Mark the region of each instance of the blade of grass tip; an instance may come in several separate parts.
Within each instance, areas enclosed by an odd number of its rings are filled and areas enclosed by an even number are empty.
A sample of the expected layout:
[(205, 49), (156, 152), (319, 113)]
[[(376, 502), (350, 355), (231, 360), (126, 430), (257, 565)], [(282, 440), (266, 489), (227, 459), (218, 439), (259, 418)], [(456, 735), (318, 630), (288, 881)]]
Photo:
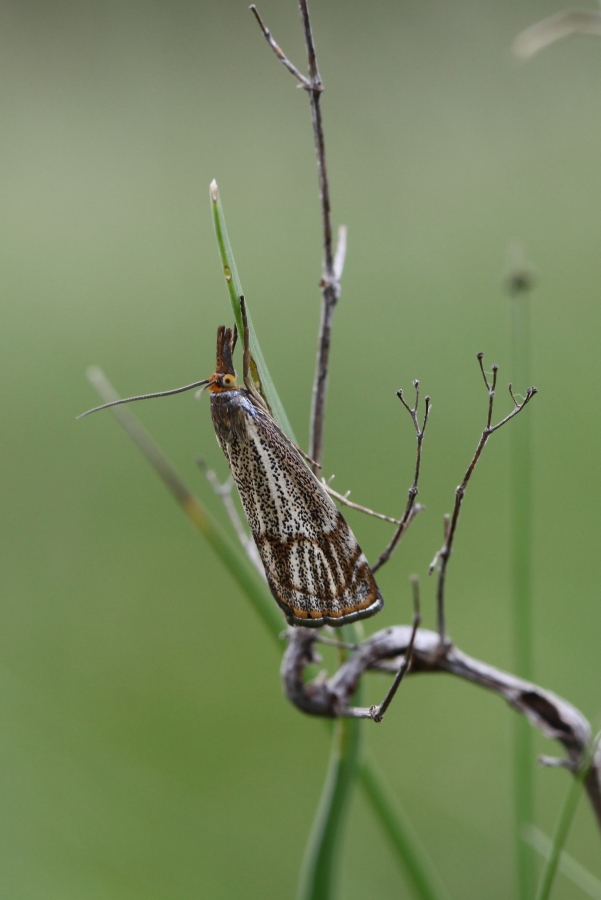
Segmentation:
[(425, 850), (422, 846), (407, 816), (395, 797), (394, 792), (379, 766), (370, 754), (366, 754), (360, 763), (360, 775), (362, 785), (376, 815), (383, 827), (408, 883), (412, 896), (419, 900), (448, 900), (449, 896)]
[[(210, 186), (210, 195), (216, 236), (224, 274), (239, 334), (243, 334), (243, 328), (240, 299), (244, 295), (238, 274), (228, 235), (217, 183), (213, 180)], [(293, 431), (265, 362), (252, 322), (248, 301), (246, 302), (251, 354), (251, 364), (252, 374), (259, 390), (269, 406), (274, 417), (287, 436), (296, 443)]]
[[(586, 894), (594, 900), (601, 900), (601, 881), (597, 878), (568, 853), (564, 849), (560, 856), (559, 869), (569, 880)], [(550, 859), (553, 843), (542, 831), (532, 824), (525, 833), (524, 838), (545, 860)]]
[[(194, 496), (182, 480), (171, 463), (127, 406), (116, 406), (110, 411), (154, 469), (195, 527), (208, 541), (248, 598), (277, 644), (283, 627), (282, 619), (267, 587), (243, 552), (235, 546), (212, 515)], [(415, 896), (421, 900), (448, 900), (445, 891), (437, 888), (438, 880), (431, 864), (417, 843), (410, 825), (373, 759), (365, 758), (360, 763), (359, 774), (373, 810), (388, 835), (402, 871), (407, 873)], [(345, 810), (345, 794), (352, 770), (356, 764), (354, 738), (361, 739), (355, 733), (346, 731), (339, 736), (337, 745), (345, 750), (340, 759), (340, 766), (333, 770), (328, 782), (336, 815)], [(116, 400), (120, 397), (99, 368), (90, 368), (88, 378), (104, 402)], [(324, 799), (321, 809), (326, 817), (327, 807)], [(345, 725), (355, 725), (353, 721), (343, 720)], [(324, 867), (320, 862), (319, 871), (323, 873)], [(337, 752), (334, 746), (332, 756)]]
[[(334, 725), (329, 765), (324, 786), (309, 838), (300, 874), (298, 900), (332, 900), (339, 892), (339, 861), (343, 835), (353, 789), (357, 778), (362, 739), (362, 722), (358, 719), (342, 719), (337, 720)], [(341, 628), (341, 640), (350, 643), (356, 643), (358, 639), (356, 627), (350, 624)], [(360, 686), (353, 702), (359, 705)], [(343, 656), (347, 655), (345, 651), (340, 651)]]
[[(532, 487), (531, 416), (527, 415), (514, 422), (511, 434), (511, 484), (510, 488), (511, 510), (513, 655), (516, 674), (527, 680), (533, 680), (532, 596), (532, 534), (531, 527)], [(530, 900), (535, 890), (535, 858), (531, 847), (522, 840), (523, 829), (534, 820), (534, 755), (532, 729), (526, 717), (517, 715), (514, 719), (513, 763), (515, 853), (520, 900)], [(511, 303), (512, 382), (519, 392), (524, 392), (531, 382), (530, 293), (534, 284), (534, 272), (525, 263), (523, 248), (516, 241), (509, 249), (509, 269), (505, 279), (505, 288)]]
[[(279, 636), (284, 626), (284, 621), (271, 595), (269, 589), (247, 557), (230, 538), (210, 512), (188, 489), (173, 466), (127, 406), (123, 405), (111, 408), (111, 412), (157, 473), (198, 531), (205, 537), (248, 598), (270, 633), (279, 642)], [(120, 398), (102, 371), (95, 367), (88, 370), (87, 377), (105, 403)]]
[(589, 749), (576, 776), (572, 778), (572, 782), (568, 791), (556, 828), (548, 860), (541, 876), (535, 900), (549, 900), (562, 852), (582, 791), (583, 783), (589, 771), (591, 762), (599, 740), (597, 737)]

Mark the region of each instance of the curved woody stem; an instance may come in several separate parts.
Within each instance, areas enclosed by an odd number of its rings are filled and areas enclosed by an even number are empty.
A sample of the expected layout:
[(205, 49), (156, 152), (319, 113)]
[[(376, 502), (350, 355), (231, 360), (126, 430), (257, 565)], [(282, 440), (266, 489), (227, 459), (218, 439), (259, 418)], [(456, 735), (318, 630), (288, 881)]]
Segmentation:
[[(288, 629), (289, 643), (282, 664), (282, 679), (287, 696), (299, 709), (308, 714), (330, 718), (348, 717), (374, 720), (373, 709), (353, 706), (352, 698), (357, 685), (365, 672), (375, 671), (397, 674), (402, 661), (411, 649), (412, 662), (408, 675), (424, 672), (445, 672), (478, 685), (499, 695), (547, 737), (559, 741), (564, 747), (567, 757), (564, 763), (576, 777), (587, 757), (591, 739), (591, 727), (585, 716), (566, 700), (529, 682), (468, 656), (449, 643), (441, 647), (438, 633), (420, 628), (415, 634), (412, 626), (395, 626), (377, 632), (359, 646), (329, 679), (319, 678), (309, 682), (304, 681), (304, 670), (313, 659), (313, 644), (316, 637), (307, 629)], [(597, 746), (584, 782), (592, 809), (601, 829), (601, 748)]]

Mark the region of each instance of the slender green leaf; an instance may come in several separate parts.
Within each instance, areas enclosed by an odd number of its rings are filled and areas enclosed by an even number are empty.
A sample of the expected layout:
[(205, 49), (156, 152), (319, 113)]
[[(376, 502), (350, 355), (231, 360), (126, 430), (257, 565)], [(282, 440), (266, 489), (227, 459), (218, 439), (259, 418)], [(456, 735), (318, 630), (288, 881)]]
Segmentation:
[(367, 753), (360, 763), (359, 771), (362, 785), (375, 813), (385, 832), (402, 870), (406, 877), (412, 896), (418, 900), (448, 900), (448, 894), (424, 848), (416, 835), (409, 819), (397, 800), (391, 787), (376, 761)]
[[(224, 274), (238, 330), (242, 334), (243, 328), (240, 299), (244, 295), (229, 240), (217, 183), (214, 179), (210, 186), (210, 196), (216, 235)], [(296, 442), (293, 431), (265, 362), (252, 322), (248, 301), (245, 296), (250, 341), (252, 374), (258, 389), (270, 407), (273, 416), (290, 439)]]
[[(126, 405), (111, 407), (111, 412), (155, 470), (197, 530), (205, 537), (236, 581), (272, 635), (280, 645), (279, 636), (285, 626), (284, 619), (275, 602), (268, 587), (239, 545), (234, 543), (208, 509), (195, 497), (182, 480), (173, 465)], [(88, 371), (88, 378), (104, 401), (109, 402), (118, 399), (118, 395), (102, 371), (95, 367)]]
[[(560, 856), (559, 869), (563, 874), (586, 894), (594, 900), (601, 900), (601, 881), (563, 849)], [(524, 833), (524, 839), (546, 860), (550, 859), (553, 848), (553, 842), (539, 829), (532, 824)]]
[(541, 876), (535, 900), (549, 900), (560, 860), (562, 851), (581, 795), (583, 783), (590, 767), (590, 757), (588, 753), (577, 775), (573, 778), (562, 809), (553, 838), (551, 850), (545, 867)]
[[(298, 896), (299, 900), (334, 900), (339, 884), (339, 863), (341, 846), (352, 793), (357, 778), (362, 739), (362, 722), (357, 719), (338, 719), (334, 725), (330, 760), (325, 782), (309, 839), (301, 871)], [(357, 640), (357, 630), (353, 624), (341, 628), (341, 640), (354, 644)], [(360, 685), (354, 699), (359, 704)]]
[[(111, 412), (151, 465), (195, 527), (211, 545), (239, 585), (275, 641), (281, 647), (280, 636), (284, 622), (267, 586), (241, 548), (235, 545), (212, 515), (187, 487), (171, 463), (127, 406), (116, 406)], [(374, 761), (365, 757), (359, 764), (358, 772), (375, 815), (389, 838), (402, 872), (408, 879), (413, 895), (420, 900), (446, 900), (447, 895), (442, 888), (430, 862), (419, 844), (405, 815)], [(335, 867), (337, 856), (335, 851), (328, 860), (326, 843), (321, 839), (323, 852), (319, 855), (320, 833), (325, 836), (337, 832), (335, 823), (343, 821), (354, 779), (359, 752), (360, 723), (341, 719), (335, 735), (329, 772), (314, 830), (314, 853), (320, 856), (316, 859), (314, 881), (321, 885)], [(119, 398), (100, 369), (91, 369), (87, 375), (105, 403)]]
[[(532, 548), (532, 462), (531, 415), (521, 416), (511, 425), (511, 487), (512, 603), (512, 631), (513, 653), (516, 674), (527, 680), (533, 680), (532, 599), (532, 574), (531, 570)], [(533, 738), (531, 725), (524, 716), (515, 716), (514, 720), (513, 769), (515, 854), (517, 865), (518, 895), (521, 900), (531, 900), (535, 887), (535, 858), (531, 847), (522, 840), (523, 829), (534, 820)], [(517, 393), (523, 395), (531, 382), (530, 291), (533, 285), (533, 273), (525, 263), (523, 247), (515, 244), (509, 249), (512, 257), (506, 283), (511, 305), (511, 337), (512, 365), (511, 380)]]
[[(304, 858), (299, 888), (299, 900), (334, 900), (338, 883), (338, 862), (346, 818), (355, 781), (359, 777), (368, 800), (388, 839), (406, 880), (411, 895), (417, 900), (448, 900), (448, 895), (434, 867), (385, 776), (372, 756), (362, 750), (364, 722), (360, 720), (342, 719), (335, 723), (328, 771)], [(358, 640), (355, 625), (343, 629), (342, 641), (355, 644)], [(357, 705), (361, 705), (360, 688), (353, 701)]]

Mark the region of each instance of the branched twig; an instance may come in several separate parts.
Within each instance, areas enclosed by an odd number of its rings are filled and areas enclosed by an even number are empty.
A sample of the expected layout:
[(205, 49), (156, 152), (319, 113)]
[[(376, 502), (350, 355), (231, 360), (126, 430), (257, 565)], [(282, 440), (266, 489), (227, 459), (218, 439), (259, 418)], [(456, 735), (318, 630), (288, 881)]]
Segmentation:
[(437, 625), (441, 645), (447, 641), (445, 614), (445, 591), (447, 568), (452, 552), (455, 535), (462, 504), (467, 486), (483, 450), (491, 435), (518, 414), (538, 391), (535, 387), (528, 388), (525, 396), (520, 404), (516, 399), (510, 384), (509, 392), (515, 407), (505, 418), (492, 426), (492, 418), (498, 370), (498, 366), (493, 365), (491, 382), (483, 368), (483, 353), (477, 353), (480, 370), (488, 393), (487, 424), (483, 431), (472, 459), (461, 483), (456, 489), (454, 509), (450, 519), (445, 519), (445, 529), (444, 544), (435, 556), (430, 566), (430, 573), (439, 565), (437, 589)]
[(409, 670), (413, 659), (413, 654), (416, 635), (421, 621), (420, 601), (419, 590), (419, 581), (417, 576), (412, 576), (414, 611), (412, 631), (408, 646), (394, 680), (382, 703), (378, 706), (372, 706), (370, 709), (371, 716), (376, 723), (380, 723), (399, 687), (402, 681)]
[(307, 90), (311, 90), (311, 83), (296, 67), (287, 57), (273, 38), (270, 31), (264, 23), (255, 5), (253, 4), (249, 7), (256, 19), (268, 43), (271, 47), (278, 58), (283, 64), (299, 82), (300, 86)]
[(322, 463), (326, 399), (333, 312), (340, 295), (340, 286), (346, 247), (346, 228), (340, 228), (335, 258), (333, 249), (329, 186), (326, 162), (325, 145), (320, 103), (323, 86), (319, 72), (307, 0), (299, 0), (299, 7), (303, 25), (307, 55), (309, 76), (305, 77), (288, 59), (272, 37), (254, 5), (250, 7), (266, 39), (280, 60), (299, 82), (309, 95), (317, 163), (322, 217), (323, 243), (323, 259), (320, 285), (322, 293), (322, 307), (316, 368), (312, 398), (309, 456), (318, 464)]
[[(572, 705), (555, 694), (466, 655), (450, 644), (440, 645), (439, 635), (432, 631), (405, 626), (395, 626), (378, 632), (365, 641), (339, 668), (331, 678), (306, 683), (303, 678), (304, 669), (311, 660), (315, 635), (307, 629), (289, 629), (289, 644), (282, 663), (282, 678), (288, 698), (300, 709), (308, 714), (333, 718), (346, 717), (373, 719), (371, 708), (352, 707), (352, 698), (358, 682), (366, 671), (374, 670), (398, 674), (400, 663), (412, 645), (413, 657), (410, 674), (425, 672), (444, 672), (464, 679), (500, 695), (515, 709), (527, 716), (530, 722), (549, 738), (557, 740), (564, 746), (572, 771), (577, 773), (586, 757), (591, 738), (591, 727), (584, 715)], [(598, 747), (585, 780), (585, 785), (592, 808), (601, 828), (601, 751)]]
[(397, 395), (411, 416), (416, 432), (417, 444), (416, 461), (413, 484), (408, 492), (408, 498), (404, 513), (399, 523), (398, 527), (389, 544), (371, 568), (374, 573), (388, 561), (416, 514), (424, 508), (415, 503), (418, 493), (418, 487), (421, 463), (421, 456), (423, 439), (431, 408), (431, 399), (427, 395), (425, 399), (425, 410), (422, 424), (420, 425), (417, 413), (419, 400), (419, 381), (415, 380), (413, 384), (415, 389), (415, 403), (413, 408), (405, 401), (402, 389), (397, 391)]
[(266, 580), (265, 571), (254, 540), (247, 532), (232, 498), (232, 492), (234, 485), (234, 481), (231, 475), (222, 485), (217, 475), (207, 464), (204, 459), (198, 457), (197, 462), (201, 470), (221, 500), (239, 541), (250, 560), (262, 577)]
[(391, 517), (390, 517), (353, 502), (348, 499), (348, 493), (344, 495), (337, 492), (322, 478), (322, 484), (328, 494), (338, 500), (341, 504), (379, 519), (390, 523), (400, 525), (402, 521)]

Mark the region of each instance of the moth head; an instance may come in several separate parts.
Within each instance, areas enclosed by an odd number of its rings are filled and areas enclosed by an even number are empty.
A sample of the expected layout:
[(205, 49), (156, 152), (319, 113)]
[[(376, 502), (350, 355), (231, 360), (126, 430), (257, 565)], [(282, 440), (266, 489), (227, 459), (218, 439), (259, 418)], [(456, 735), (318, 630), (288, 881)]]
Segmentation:
[(211, 392), (218, 392), (236, 389), (236, 373), (233, 364), (233, 354), (237, 338), (237, 330), (235, 326), (233, 330), (224, 326), (219, 326), (217, 334), (216, 370), (209, 380), (208, 389)]

